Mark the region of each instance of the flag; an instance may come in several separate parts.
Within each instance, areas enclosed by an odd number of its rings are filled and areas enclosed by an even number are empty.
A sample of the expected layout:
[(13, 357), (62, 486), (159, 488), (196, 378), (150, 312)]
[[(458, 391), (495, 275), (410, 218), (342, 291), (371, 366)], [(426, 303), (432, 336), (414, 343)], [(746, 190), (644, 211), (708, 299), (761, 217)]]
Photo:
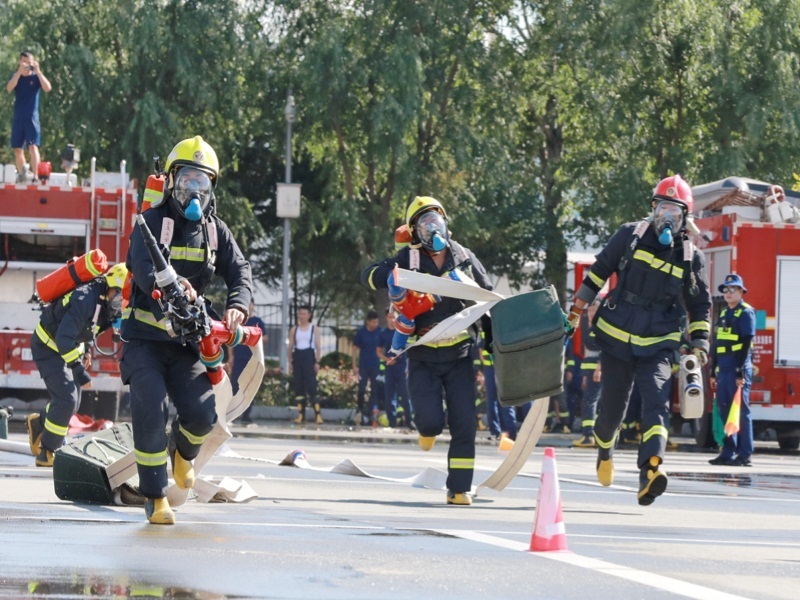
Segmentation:
[(737, 434), (739, 431), (739, 426), (741, 410), (741, 387), (737, 387), (724, 429), (727, 436), (731, 436)]

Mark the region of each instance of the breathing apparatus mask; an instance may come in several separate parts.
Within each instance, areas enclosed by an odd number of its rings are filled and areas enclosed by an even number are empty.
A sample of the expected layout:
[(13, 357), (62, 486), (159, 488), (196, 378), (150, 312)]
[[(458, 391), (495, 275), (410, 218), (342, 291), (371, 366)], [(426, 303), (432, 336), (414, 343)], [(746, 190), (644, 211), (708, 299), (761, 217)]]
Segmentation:
[(448, 236), (447, 225), (443, 216), (434, 210), (422, 214), (416, 221), (415, 225), (415, 229), (420, 242), (425, 249), (434, 252), (439, 252), (447, 247)]
[(213, 185), (210, 176), (205, 172), (195, 168), (188, 166), (180, 169), (175, 176), (172, 195), (176, 202), (181, 213), (190, 221), (199, 221), (210, 202)]
[(121, 291), (116, 288), (113, 288), (117, 290), (115, 296), (108, 300), (106, 306), (106, 316), (109, 321), (113, 322), (122, 316), (123, 295)]
[(684, 209), (682, 204), (661, 199), (655, 207), (653, 213), (653, 220), (656, 231), (658, 235), (658, 240), (661, 245), (667, 246), (673, 244), (674, 233), (680, 230), (683, 225), (684, 215)]

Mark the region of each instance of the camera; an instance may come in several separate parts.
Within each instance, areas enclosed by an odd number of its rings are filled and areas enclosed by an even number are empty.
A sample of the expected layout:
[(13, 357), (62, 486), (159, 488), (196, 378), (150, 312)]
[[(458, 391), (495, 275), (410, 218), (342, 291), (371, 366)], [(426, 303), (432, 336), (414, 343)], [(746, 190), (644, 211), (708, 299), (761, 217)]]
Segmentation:
[(33, 66), (29, 66), (28, 69), (29, 69), (29, 73), (32, 74), (34, 73), (35, 69)]

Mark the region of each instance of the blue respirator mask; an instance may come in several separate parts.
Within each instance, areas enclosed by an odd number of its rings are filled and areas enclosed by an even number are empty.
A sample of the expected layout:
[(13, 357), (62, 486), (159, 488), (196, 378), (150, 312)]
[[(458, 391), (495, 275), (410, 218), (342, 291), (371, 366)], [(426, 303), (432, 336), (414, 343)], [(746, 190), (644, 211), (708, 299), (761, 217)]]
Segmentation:
[(684, 210), (681, 204), (669, 201), (661, 200), (655, 207), (653, 213), (653, 221), (660, 244), (666, 246), (672, 245), (674, 238), (674, 234), (683, 226)]
[(211, 198), (212, 183), (209, 175), (203, 171), (192, 167), (184, 167), (176, 174), (173, 192), (173, 196), (181, 213), (190, 221), (199, 221), (210, 202)]
[(442, 251), (447, 247), (449, 236), (445, 219), (439, 212), (434, 211), (430, 211), (423, 214), (418, 218), (414, 227), (421, 244), (427, 250), (436, 253)]

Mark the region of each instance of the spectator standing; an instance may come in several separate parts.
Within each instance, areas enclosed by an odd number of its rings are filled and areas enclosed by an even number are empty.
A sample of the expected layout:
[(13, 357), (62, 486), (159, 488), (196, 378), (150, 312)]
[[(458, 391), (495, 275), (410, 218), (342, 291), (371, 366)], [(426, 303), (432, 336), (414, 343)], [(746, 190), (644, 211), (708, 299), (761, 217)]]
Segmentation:
[(480, 340), (476, 349), (479, 357), (475, 361), (478, 373), (482, 373), (486, 398), (487, 409), (487, 420), (491, 437), (499, 440), (504, 433), (511, 439), (516, 440), (517, 426), (515, 414), (515, 407), (507, 407), (500, 404), (495, 375), (495, 370), (493, 362), (493, 355), (486, 348), (485, 334), (482, 330)]
[[(358, 370), (358, 384), (356, 424), (365, 425), (370, 425), (370, 413), (372, 413), (372, 423), (377, 426), (379, 411), (378, 383), (377, 379), (380, 373), (380, 361), (377, 351), (380, 341), (381, 333), (377, 311), (368, 311), (364, 325), (356, 331), (354, 342), (353, 364)], [(365, 407), (366, 390), (368, 385), (370, 389), (369, 405)]]
[(7, 91), (15, 93), (14, 115), (12, 123), (11, 144), (14, 152), (17, 171), (17, 183), (27, 183), (28, 177), (25, 167), (24, 150), (28, 149), (30, 157), (30, 170), (34, 180), (37, 176), (40, 157), (41, 132), (39, 114), (39, 93), (41, 89), (48, 94), (52, 89), (52, 85), (42, 72), (39, 64), (32, 53), (28, 51), (23, 51), (19, 58), (18, 68), (7, 83)]
[(391, 428), (401, 425), (412, 429), (412, 413), (409, 400), (407, 377), (407, 368), (408, 364), (406, 354), (398, 356), (389, 356), (389, 350), (391, 349), (395, 331), (395, 323), (397, 315), (394, 308), (389, 308), (386, 314), (387, 328), (380, 331), (380, 343), (377, 349), (378, 358), (385, 363), (385, 378), (384, 385), (385, 403), (384, 408)]
[(312, 322), (312, 315), (309, 305), (300, 306), (297, 313), (298, 323), (290, 329), (288, 353), (290, 358), (289, 366), (292, 373), (296, 401), (299, 414), (294, 423), (301, 424), (305, 422), (305, 415), (307, 404), (314, 406), (316, 424), (322, 424), (320, 405), (317, 398), (317, 376), (320, 368), (321, 352), (321, 344), (318, 332)]

